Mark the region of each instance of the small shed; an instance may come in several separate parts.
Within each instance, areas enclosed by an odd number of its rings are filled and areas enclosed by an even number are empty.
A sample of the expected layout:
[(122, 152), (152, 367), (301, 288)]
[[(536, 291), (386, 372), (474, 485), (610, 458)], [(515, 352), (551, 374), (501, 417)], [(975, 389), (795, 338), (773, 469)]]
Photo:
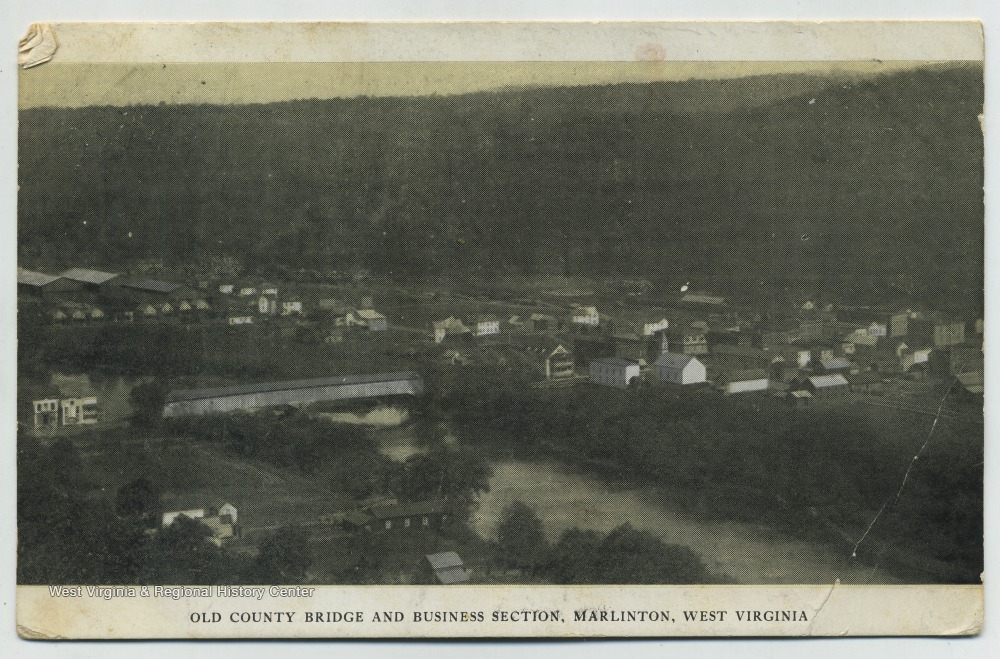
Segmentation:
[(464, 565), (463, 561), (456, 552), (451, 551), (437, 553), (424, 555), (427, 561), (441, 585), (447, 585), (459, 583), (464, 583), (469, 581), (469, 574)]

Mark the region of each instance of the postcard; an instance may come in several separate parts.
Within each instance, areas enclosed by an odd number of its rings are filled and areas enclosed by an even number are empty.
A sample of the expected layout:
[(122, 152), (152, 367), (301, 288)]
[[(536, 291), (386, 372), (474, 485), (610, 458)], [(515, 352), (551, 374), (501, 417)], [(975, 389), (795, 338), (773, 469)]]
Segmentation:
[(983, 622), (984, 254), (983, 34), (978, 22), (598, 23), (37, 23), (20, 44), (18, 156), (17, 620), (20, 636), (31, 639), (976, 635)]

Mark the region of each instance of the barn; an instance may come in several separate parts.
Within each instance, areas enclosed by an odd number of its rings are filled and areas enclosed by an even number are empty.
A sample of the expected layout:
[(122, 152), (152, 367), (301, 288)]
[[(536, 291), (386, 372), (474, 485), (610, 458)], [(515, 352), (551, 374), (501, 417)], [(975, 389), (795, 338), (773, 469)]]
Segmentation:
[(421, 375), (411, 372), (401, 372), (387, 374), (342, 376), (302, 380), (266, 383), (211, 389), (174, 391), (168, 394), (163, 411), (163, 418), (204, 415), (287, 405), (303, 405), (319, 402), (403, 395), (419, 395), (424, 391)]

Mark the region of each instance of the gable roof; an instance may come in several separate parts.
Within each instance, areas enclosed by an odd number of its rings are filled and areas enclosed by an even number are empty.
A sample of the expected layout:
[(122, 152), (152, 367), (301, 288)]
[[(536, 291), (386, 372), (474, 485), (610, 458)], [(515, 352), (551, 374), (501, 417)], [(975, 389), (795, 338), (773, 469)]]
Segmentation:
[(343, 376), (242, 385), (229, 387), (193, 390), (179, 390), (169, 392), (164, 402), (172, 402), (259, 393), (264, 393), (276, 391), (288, 391), (318, 387), (358, 384), (367, 384), (400, 380), (411, 380), (421, 378), (416, 372), (398, 372), (373, 375), (361, 375)]
[(656, 361), (654, 365), (669, 368), (676, 369), (683, 369), (690, 363), (699, 361), (693, 356), (667, 352), (660, 355)]
[(170, 293), (182, 287), (182, 284), (168, 282), (157, 280), (143, 280), (136, 282), (130, 282), (122, 285), (125, 287), (139, 290), (158, 293)]
[(27, 270), (19, 267), (17, 271), (17, 283), (31, 286), (42, 287), (60, 279), (60, 277), (38, 272)]
[(848, 381), (842, 374), (830, 374), (832, 375), (811, 376), (807, 379), (815, 388), (824, 388), (838, 386), (848, 386)]
[(441, 583), (446, 584), (461, 583), (469, 580), (469, 576), (464, 567), (464, 563), (457, 553), (452, 551), (424, 555), (425, 557)]
[(836, 369), (844, 369), (850, 367), (850, 362), (844, 358), (836, 358), (828, 360), (824, 360), (820, 362), (823, 368), (827, 370)]
[(100, 285), (119, 276), (118, 274), (83, 268), (71, 268), (62, 273), (61, 276), (68, 279), (85, 283)]
[(385, 316), (380, 313), (375, 311), (371, 309), (360, 309), (362, 310), (357, 310), (356, 315), (360, 318), (364, 320), (384, 320)]

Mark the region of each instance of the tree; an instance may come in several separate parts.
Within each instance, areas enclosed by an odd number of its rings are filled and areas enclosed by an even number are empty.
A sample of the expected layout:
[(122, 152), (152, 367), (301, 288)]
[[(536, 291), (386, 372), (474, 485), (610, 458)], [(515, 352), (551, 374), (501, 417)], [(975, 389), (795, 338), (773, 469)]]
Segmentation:
[(558, 584), (576, 584), (601, 583), (596, 572), (596, 561), (602, 537), (598, 532), (591, 530), (583, 530), (576, 528), (571, 528), (564, 531), (549, 553), (543, 568), (543, 574), (552, 582)]
[(159, 517), (162, 512), (159, 493), (151, 481), (143, 476), (126, 483), (118, 489), (115, 499), (115, 511), (119, 517), (137, 518), (148, 528), (153, 528), (158, 525)]
[(130, 403), (133, 410), (131, 421), (134, 425), (145, 426), (155, 425), (162, 417), (163, 407), (166, 399), (167, 385), (159, 379), (135, 386), (130, 393)]
[(480, 453), (463, 447), (450, 448), (446, 446), (439, 446), (424, 454), (416, 454), (407, 459), (402, 470), (397, 475), (395, 490), (399, 498), (411, 501), (435, 498), (445, 498), (449, 500), (453, 514), (467, 517), (473, 509), (480, 495), (489, 490), (489, 481), (493, 474), (492, 466)]
[(304, 582), (312, 559), (308, 546), (308, 536), (299, 526), (287, 526), (262, 541), (259, 546), (259, 552), (253, 568), (257, 583), (299, 584)]
[(533, 509), (523, 502), (518, 500), (510, 503), (502, 512), (500, 520), (494, 530), (494, 545), (499, 564), (503, 567), (533, 571), (543, 558), (547, 550), (547, 546), (542, 523)]

